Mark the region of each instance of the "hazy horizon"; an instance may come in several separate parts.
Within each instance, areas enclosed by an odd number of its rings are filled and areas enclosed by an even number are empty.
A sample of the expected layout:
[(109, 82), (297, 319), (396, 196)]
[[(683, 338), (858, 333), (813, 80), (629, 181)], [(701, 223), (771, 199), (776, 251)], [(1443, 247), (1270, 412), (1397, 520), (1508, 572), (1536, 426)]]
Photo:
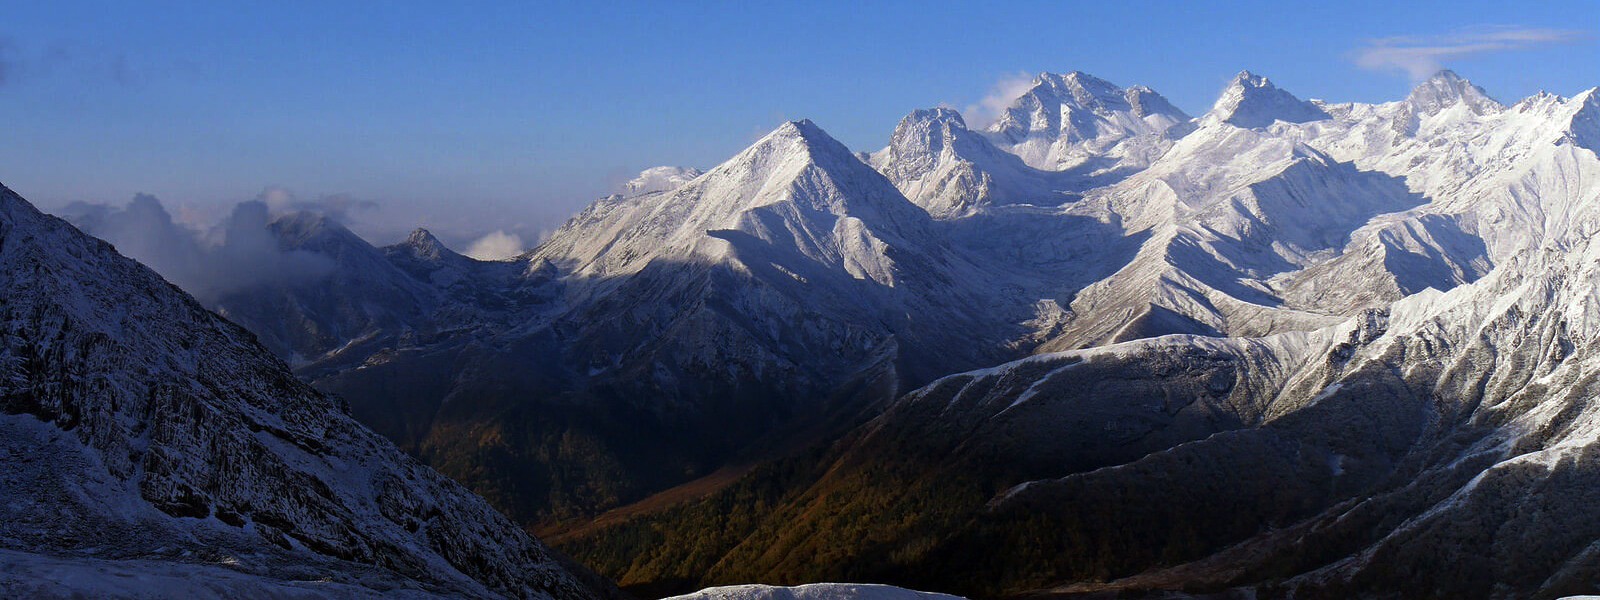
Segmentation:
[(1109, 6), (1043, 4), (991, 14), (925, 10), (913, 4), (744, 6), (475, 6), (440, 15), (405, 4), (374, 11), (315, 5), (238, 8), (182, 3), (162, 11), (80, 3), (16, 6), (0, 32), (0, 115), (11, 127), (0, 181), (54, 211), (76, 202), (123, 207), (138, 193), (157, 197), (178, 222), (201, 228), (221, 223), (239, 202), (276, 194), (280, 206), (315, 207), (338, 202), (351, 228), (376, 244), (392, 243), (416, 226), (427, 227), (458, 250), (499, 231), (492, 243), (531, 245), (577, 210), (650, 166), (712, 167), (785, 120), (809, 118), (856, 151), (882, 148), (898, 119), (915, 108), (946, 104), (981, 122), (1038, 72), (1085, 71), (1121, 85), (1148, 85), (1191, 114), (1202, 115), (1233, 73), (1248, 68), (1303, 98), (1373, 102), (1400, 99), (1419, 76), (1440, 66), (1454, 69), (1505, 102), (1548, 88), (1566, 96), (1600, 83), (1600, 63), (1566, 58), (1600, 55), (1600, 6), (1582, 1), (1520, 6), (1451, 3), (1285, 8), (1261, 1), (1219, 9), (1170, 4), (1139, 13)]

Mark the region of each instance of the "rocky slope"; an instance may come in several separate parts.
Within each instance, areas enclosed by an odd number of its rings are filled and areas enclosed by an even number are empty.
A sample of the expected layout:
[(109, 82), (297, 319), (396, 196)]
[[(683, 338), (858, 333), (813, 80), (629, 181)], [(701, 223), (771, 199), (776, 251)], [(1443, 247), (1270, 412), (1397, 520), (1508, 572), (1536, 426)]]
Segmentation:
[[(998, 298), (990, 275), (967, 254), (951, 251), (938, 224), (886, 180), (813, 123), (787, 123), (742, 153), (672, 190), (646, 186), (596, 202), (519, 262), (523, 270), (511, 280), (537, 298), (497, 312), (504, 320), (462, 320), (452, 343), (423, 341), (374, 354), (354, 368), (318, 376), (315, 383), (350, 400), (357, 415), (451, 475), (461, 478), (520, 518), (547, 524), (559, 517), (594, 513), (715, 471), (740, 457), (788, 445), (811, 443), (850, 423), (863, 411), (905, 388), (953, 371), (1019, 356), (1011, 341), (1026, 337), (1034, 303), (1022, 298)], [(485, 302), (463, 298), (444, 303), (470, 313)], [(476, 282), (462, 289), (494, 289)]]
[[(8, 189), (0, 189), (0, 369), (0, 455), (7, 466), (0, 475), (0, 541), (4, 588), (47, 596), (142, 594), (152, 590), (97, 588), (96, 579), (137, 573), (172, 592), (204, 589), (223, 595), (292, 593), (309, 597), (411, 596), (589, 598), (603, 594), (568, 571), (552, 553), (465, 489), (415, 461), (350, 417), (338, 402), (302, 384), (246, 331), (222, 319), (155, 274), (60, 220), (42, 214)], [(203, 587), (187, 578), (216, 577)]]
[[(1348, 589), (1392, 590), (1395, 595), (1450, 595), (1490, 578), (1492, 595), (1538, 595), (1585, 587), (1573, 540), (1589, 534), (1581, 518), (1553, 549), (1464, 529), (1438, 529), (1483, 552), (1537, 554), (1541, 584), (1490, 569), (1404, 582), (1396, 575), (1415, 542), (1383, 542), (1495, 464), (1562, 444), (1524, 435), (1523, 426), (1556, 430), (1585, 410), (1581, 340), (1571, 310), (1587, 311), (1582, 265), (1557, 259), (1586, 251), (1600, 197), (1600, 93), (1542, 94), (1505, 106), (1454, 73), (1440, 72), (1402, 100), (1380, 104), (1310, 102), (1244, 71), (1206, 114), (1192, 120), (1146, 87), (1123, 88), (1081, 73), (1041, 74), (992, 127), (973, 132), (953, 109), (918, 110), (902, 120), (883, 151), (855, 155), (809, 121), (789, 122), (711, 171), (659, 168), (585, 210), (520, 260), (486, 264), (455, 255), (423, 233), (387, 250), (346, 243), (333, 227), (290, 217), (273, 227), (285, 250), (337, 257), (333, 284), (221, 305), (297, 357), (300, 373), (351, 402), (354, 415), (527, 523), (549, 527), (677, 489), (563, 536), (563, 544), (626, 584), (683, 592), (713, 583), (873, 580), (993, 595), (1069, 586), (1065, 592), (1248, 588), (1258, 594), (1337, 595)], [(1558, 389), (1518, 373), (1553, 359), (1572, 370)], [(1569, 329), (1535, 331), (1484, 310), (1515, 296), (1520, 317)], [(1561, 495), (1513, 487), (1518, 497), (1562, 503)], [(1493, 514), (1544, 514), (1507, 499)], [(1480, 441), (1525, 440), (1490, 452)]]
[[(1135, 302), (1206, 299), (1193, 309), (1174, 304), (1168, 315), (1230, 314), (1225, 299), (1259, 298), (1255, 323), (1220, 322), (1207, 336), (1149, 328), (1130, 341), (1032, 357), (997, 367), (947, 376), (905, 396), (830, 448), (770, 466), (703, 500), (609, 526), (567, 546), (627, 583), (686, 578), (700, 584), (834, 580), (878, 581), (974, 595), (1232, 593), (1248, 597), (1557, 597), (1600, 590), (1592, 559), (1600, 528), (1579, 506), (1595, 489), (1592, 465), (1596, 326), (1600, 161), (1584, 141), (1595, 91), (1568, 98), (1540, 96), (1503, 108), (1452, 74), (1442, 73), (1404, 101), (1377, 106), (1323, 104), (1328, 118), (1245, 129), (1208, 116), (1151, 167), (1070, 207), (1099, 202), (1128, 229), (1154, 229), (1126, 269), (1077, 295), (1074, 310), (1111, 288)], [(1218, 337), (1281, 320), (1296, 311), (1316, 316), (1254, 337)], [(722, 528), (677, 542), (679, 534), (715, 524)], [(1184, 258), (1216, 258), (1209, 270)]]

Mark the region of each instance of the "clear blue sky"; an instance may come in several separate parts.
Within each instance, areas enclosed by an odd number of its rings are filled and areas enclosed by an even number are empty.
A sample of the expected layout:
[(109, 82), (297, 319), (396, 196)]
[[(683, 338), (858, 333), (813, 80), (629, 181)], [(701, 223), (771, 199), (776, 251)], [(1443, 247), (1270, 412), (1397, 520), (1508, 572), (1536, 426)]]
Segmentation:
[[(1567, 95), (1600, 84), (1600, 2), (1233, 2), (865, 3), (541, 3), (273, 2), (45, 2), (0, 1), (0, 180), (43, 205), (81, 200), (122, 203), (137, 192), (154, 193), (170, 205), (203, 211), (253, 197), (268, 185), (284, 186), (304, 197), (343, 193), (381, 203), (373, 222), (429, 224), (461, 234), (521, 225), (523, 231), (553, 223), (642, 168), (663, 163), (711, 167), (785, 119), (810, 118), (855, 150), (877, 149), (905, 112), (942, 103), (966, 108), (1017, 72), (1084, 70), (1123, 85), (1148, 84), (1191, 113), (1202, 113), (1234, 72), (1247, 67), (1303, 97), (1368, 101), (1398, 99), (1411, 85), (1406, 72), (1356, 64), (1373, 39), (1406, 36), (1401, 45), (1457, 48), (1438, 59), (1505, 101), (1546, 89)], [(1552, 31), (1559, 40), (1534, 40), (1473, 52), (1485, 31)]]

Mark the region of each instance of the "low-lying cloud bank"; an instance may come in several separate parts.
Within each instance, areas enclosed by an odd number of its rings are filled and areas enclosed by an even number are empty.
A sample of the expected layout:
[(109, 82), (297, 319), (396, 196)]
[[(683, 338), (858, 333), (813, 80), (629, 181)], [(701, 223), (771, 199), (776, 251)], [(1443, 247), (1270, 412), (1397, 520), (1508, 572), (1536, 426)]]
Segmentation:
[(462, 254), (480, 260), (502, 260), (512, 258), (521, 254), (527, 249), (521, 236), (514, 233), (509, 233), (503, 230), (497, 230), (478, 239)]
[(124, 207), (74, 202), (61, 211), (63, 217), (85, 232), (112, 243), (123, 254), (152, 268), (168, 280), (208, 304), (229, 294), (260, 286), (293, 285), (317, 281), (332, 272), (334, 264), (330, 258), (312, 252), (283, 249), (269, 228), (272, 212), (266, 198), (239, 203), (222, 222), (206, 230), (199, 230), (176, 222), (156, 197), (139, 193)]

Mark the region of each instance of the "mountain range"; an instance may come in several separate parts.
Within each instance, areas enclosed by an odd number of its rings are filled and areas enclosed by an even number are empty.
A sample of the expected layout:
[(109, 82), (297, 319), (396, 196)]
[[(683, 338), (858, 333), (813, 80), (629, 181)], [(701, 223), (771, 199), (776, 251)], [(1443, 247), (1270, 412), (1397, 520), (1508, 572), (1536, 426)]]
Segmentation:
[(1257, 74), (1240, 72), (1206, 114), (1190, 117), (1146, 86), (1122, 87), (1083, 73), (1043, 74), (992, 124), (976, 131), (948, 107), (912, 111), (878, 152), (853, 152), (810, 121), (789, 122), (710, 170), (658, 167), (581, 212), (525, 256), (491, 263), (463, 257), (420, 229), (401, 244), (377, 249), (325, 216), (280, 214), (267, 225), (282, 251), (329, 258), (326, 275), (217, 294), (207, 305), (247, 329), (319, 391), (347, 403), (354, 418), (595, 569), (640, 593), (691, 591), (707, 584), (872, 581), (975, 596), (1193, 593), (1305, 598), (1363, 596), (1557, 597), (1600, 587), (1600, 524), (1581, 505), (1596, 489), (1593, 337), (1600, 332), (1592, 235), (1600, 229), (1600, 88), (1569, 98), (1542, 93), (1507, 106), (1448, 70), (1393, 103), (1303, 101)]

